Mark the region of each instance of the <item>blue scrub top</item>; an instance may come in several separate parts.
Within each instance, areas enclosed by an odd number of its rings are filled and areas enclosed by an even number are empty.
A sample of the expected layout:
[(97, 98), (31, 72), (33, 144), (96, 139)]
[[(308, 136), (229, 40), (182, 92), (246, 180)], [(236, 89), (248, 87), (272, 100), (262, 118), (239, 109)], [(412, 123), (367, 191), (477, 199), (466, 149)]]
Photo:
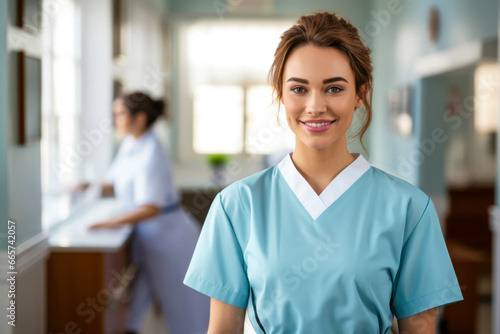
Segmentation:
[(232, 184), (217, 194), (210, 208), (184, 281), (185, 284), (211, 297), (241, 308), (245, 308), (253, 330), (258, 333), (388, 333), (394, 315), (399, 319), (439, 306), (462, 300), (462, 294), (443, 237), (435, 207), (429, 197), (414, 185), (370, 165), (360, 153), (354, 153), (355, 161), (348, 166), (318, 195), (296, 169), (290, 154), (278, 164)]

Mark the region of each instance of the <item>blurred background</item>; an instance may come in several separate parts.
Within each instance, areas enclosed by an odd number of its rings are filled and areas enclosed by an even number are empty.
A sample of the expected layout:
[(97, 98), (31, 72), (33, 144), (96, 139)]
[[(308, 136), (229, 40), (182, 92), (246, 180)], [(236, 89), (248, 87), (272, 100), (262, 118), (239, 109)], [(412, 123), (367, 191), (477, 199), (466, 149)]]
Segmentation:
[[(112, 100), (122, 92), (139, 90), (167, 101), (169, 116), (155, 123), (154, 130), (172, 161), (172, 171), (182, 206), (202, 224), (214, 195), (227, 185), (277, 163), (294, 147), (294, 137), (285, 123), (283, 109), (278, 122), (266, 76), (281, 34), (302, 15), (322, 10), (336, 11), (357, 26), (365, 43), (371, 48), (374, 68), (373, 121), (365, 138), (366, 153), (356, 141), (350, 144), (350, 152), (361, 152), (373, 165), (413, 183), (429, 195), (436, 207), (465, 301), (445, 307), (440, 314), (440, 333), (500, 333), (500, 200), (498, 128), (500, 74), (498, 41), (500, 8), (498, 0), (426, 0), (420, 1), (398, 0), (353, 1), (325, 0), (8, 0), (0, 1), (0, 219), (1, 264), (0, 304), (4, 310), (10, 305), (8, 277), (8, 226), (15, 224), (16, 267), (15, 328), (1, 319), (0, 333), (122, 333), (129, 287), (135, 273), (129, 257), (129, 228), (89, 234), (84, 226), (116, 215), (119, 206), (113, 198), (99, 198), (99, 189), (71, 190), (70, 184), (101, 181), (123, 138), (113, 128)], [(151, 307), (142, 333), (166, 333), (156, 306)]]

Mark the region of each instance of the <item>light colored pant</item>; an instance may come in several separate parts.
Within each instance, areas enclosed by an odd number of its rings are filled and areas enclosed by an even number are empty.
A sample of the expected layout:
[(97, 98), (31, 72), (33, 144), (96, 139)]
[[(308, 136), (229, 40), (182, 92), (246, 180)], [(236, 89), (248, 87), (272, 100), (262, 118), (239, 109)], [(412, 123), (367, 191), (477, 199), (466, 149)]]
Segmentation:
[(198, 223), (186, 212), (181, 209), (163, 215), (151, 221), (144, 222), (136, 225), (132, 238), (132, 260), (138, 267), (136, 278), (133, 284), (127, 324), (128, 330), (139, 332), (143, 326), (146, 314), (150, 307), (153, 300), (157, 300), (160, 306), (165, 325), (169, 334), (188, 334), (206, 333), (208, 329), (210, 298), (190, 288), (182, 283), (194, 250), (200, 231)]

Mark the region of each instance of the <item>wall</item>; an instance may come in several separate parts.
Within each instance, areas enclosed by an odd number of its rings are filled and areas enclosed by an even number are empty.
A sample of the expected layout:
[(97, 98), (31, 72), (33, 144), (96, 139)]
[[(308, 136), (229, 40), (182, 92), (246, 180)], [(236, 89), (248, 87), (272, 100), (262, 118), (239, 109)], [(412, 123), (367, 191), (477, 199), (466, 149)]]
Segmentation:
[[(7, 47), (8, 57), (8, 97), (8, 122), (9, 129), (6, 133), (8, 142), (8, 217), (17, 223), (16, 236), (16, 241), (18, 245), (27, 240), (41, 231), (41, 179), (40, 156), (40, 142), (29, 143), (24, 146), (17, 145), (18, 131), (18, 124), (17, 113), (18, 107), (17, 98), (17, 66), (16, 51), (22, 50), (37, 56), (41, 56), (41, 48), (40, 37), (25, 34), (19, 29), (15, 27), (16, 9), (16, 1), (8, 0), (8, 43)], [(33, 24), (32, 18), (26, 18), (28, 23)]]
[[(7, 168), (8, 166), (7, 161), (8, 139), (7, 135), (8, 131), (7, 117), (8, 103), (8, 83), (6, 75), (1, 75), (0, 78), (0, 219), (2, 223), (0, 225), (0, 243), (1, 247), (0, 251), (6, 250), (6, 237), (7, 227), (5, 223), (8, 218), (8, 201)], [(7, 73), (8, 66), (7, 59), (7, 2), (1, 0), (0, 5), (0, 73)]]
[[(8, 130), (7, 120), (8, 100), (8, 83), (6, 75), (0, 75), (0, 217), (1, 221), (0, 226), (0, 253), (4, 256), (0, 256), (0, 260), (6, 260), (5, 252), (7, 248), (6, 240), (7, 236), (8, 202), (7, 196), (8, 192), (7, 183), (7, 160), (8, 140), (7, 136)], [(7, 13), (8, 7), (6, 1), (0, 1), (0, 73), (7, 73)], [(6, 278), (3, 273), (0, 276), (2, 283), (0, 283), (0, 309), (6, 310), (9, 302), (6, 297), (8, 290), (8, 285), (3, 283)], [(11, 328), (7, 323), (8, 319), (4, 316), (0, 322), (0, 332), (8, 334), (11, 333)]]
[[(271, 2), (271, 7), (265, 11), (253, 11), (259, 15), (270, 16), (300, 16), (300, 15), (323, 10), (335, 11), (342, 15), (346, 16), (356, 24), (363, 23), (369, 8), (363, 0), (346, 1), (334, 0), (336, 1), (322, 0), (301, 1), (299, 0), (275, 0)], [(217, 0), (213, 1), (195, 0), (170, 0), (170, 11), (174, 13), (187, 14), (191, 15), (216, 16), (220, 18), (228, 18), (235, 14), (246, 14), (241, 12), (241, 8), (245, 6), (244, 2), (251, 2), (247, 0)], [(248, 15), (253, 15), (249, 10)]]
[[(375, 67), (374, 118), (370, 133), (370, 140), (371, 159), (373, 163), (390, 172), (403, 176), (413, 183), (419, 184), (419, 173), (418, 166), (413, 166), (411, 172), (402, 174), (402, 160), (407, 160), (410, 153), (419, 149), (422, 138), (421, 129), (432, 125), (420, 123), (427, 120), (422, 113), (431, 114), (432, 110), (420, 110), (421, 105), (418, 101), (426, 94), (417, 79), (414, 64), (420, 57), (447, 49), (471, 41), (495, 38), (498, 34), (498, 0), (484, 0), (472, 2), (467, 0), (448, 1), (426, 0), (417, 2), (408, 0), (401, 1), (394, 14), (386, 15), (395, 1), (377, 0), (370, 12), (371, 22), (377, 22), (378, 29), (369, 30)], [(397, 88), (400, 84), (411, 84), (413, 88), (414, 134), (408, 138), (404, 138), (390, 130), (388, 126), (387, 97), (390, 90)], [(441, 26), (437, 43), (429, 43), (427, 29), (428, 11), (431, 6), (435, 6), (440, 10)], [(430, 192), (441, 192), (442, 188), (433, 190), (432, 186), (423, 185), (423, 190)], [(439, 175), (431, 170), (440, 166), (430, 166), (431, 175)], [(427, 117), (428, 122), (436, 121), (431, 117)], [(434, 181), (430, 180), (427, 184), (432, 185)]]
[[(500, 136), (497, 134), (497, 140), (496, 144), (497, 150), (497, 161), (496, 166), (497, 168), (496, 181), (495, 204), (497, 208), (500, 208)], [(496, 279), (499, 286), (497, 288), (498, 292), (496, 293), (497, 297), (496, 305), (496, 311), (500, 312), (500, 260), (497, 260), (498, 267), (497, 270), (497, 277)], [(498, 12), (497, 10), (497, 14), (499, 18), (499, 22), (497, 28), (498, 37), (500, 34), (500, 7)], [(500, 331), (500, 316), (496, 322), (496, 329)], [(497, 247), (497, 258), (500, 259), (500, 244)], [(498, 60), (500, 63), (500, 42), (498, 48)], [(500, 117), (498, 117), (498, 129), (500, 129)], [(497, 223), (499, 228), (496, 233), (499, 234), (500, 232), (500, 223)], [(497, 235), (497, 242), (500, 242), (500, 236)], [(500, 95), (498, 98), (500, 99)]]

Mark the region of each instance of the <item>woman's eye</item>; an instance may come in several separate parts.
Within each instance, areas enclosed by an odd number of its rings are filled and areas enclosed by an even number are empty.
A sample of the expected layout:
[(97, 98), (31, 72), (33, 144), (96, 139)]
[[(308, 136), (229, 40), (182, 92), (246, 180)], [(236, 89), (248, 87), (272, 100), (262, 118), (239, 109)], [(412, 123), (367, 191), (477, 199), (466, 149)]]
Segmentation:
[(337, 93), (343, 90), (342, 89), (342, 88), (334, 86), (330, 87), (327, 90), (328, 92)]
[(306, 90), (302, 87), (299, 86), (291, 88), (292, 91), (296, 93), (304, 93), (305, 91)]

